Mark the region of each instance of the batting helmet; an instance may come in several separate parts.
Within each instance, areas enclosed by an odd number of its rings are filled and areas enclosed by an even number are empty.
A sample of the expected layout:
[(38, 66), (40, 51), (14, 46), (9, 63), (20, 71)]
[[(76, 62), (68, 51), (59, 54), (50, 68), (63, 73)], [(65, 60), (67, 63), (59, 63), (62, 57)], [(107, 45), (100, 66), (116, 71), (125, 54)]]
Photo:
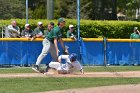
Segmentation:
[(77, 54), (73, 53), (69, 56), (71, 62), (72, 62), (77, 60)]

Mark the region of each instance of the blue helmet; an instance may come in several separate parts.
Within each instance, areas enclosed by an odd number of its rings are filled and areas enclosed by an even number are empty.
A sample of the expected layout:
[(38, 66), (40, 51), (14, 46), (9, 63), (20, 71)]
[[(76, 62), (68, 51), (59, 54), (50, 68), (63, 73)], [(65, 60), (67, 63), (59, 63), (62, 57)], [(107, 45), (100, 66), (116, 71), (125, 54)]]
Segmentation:
[(77, 54), (73, 53), (69, 56), (71, 62), (72, 62), (77, 60)]

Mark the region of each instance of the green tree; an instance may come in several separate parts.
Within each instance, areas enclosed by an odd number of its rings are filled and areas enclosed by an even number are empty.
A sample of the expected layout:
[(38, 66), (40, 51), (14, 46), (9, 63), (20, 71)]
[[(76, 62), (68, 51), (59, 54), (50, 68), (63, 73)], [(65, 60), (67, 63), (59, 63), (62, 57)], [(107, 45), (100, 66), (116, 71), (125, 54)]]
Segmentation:
[(91, 14), (92, 18), (92, 19), (99, 20), (113, 20), (117, 19), (117, 0), (94, 0), (92, 1), (93, 5), (92, 7), (93, 13)]
[[(80, 15), (81, 19), (91, 19), (89, 15), (92, 13), (92, 7), (91, 9), (92, 4), (91, 0), (79, 0), (81, 1), (80, 4)], [(67, 12), (68, 10), (67, 17), (70, 18), (77, 18), (77, 2), (76, 1), (78, 0), (71, 0), (69, 4), (68, 8)], [(67, 4), (66, 3), (66, 5), (67, 5)]]
[(4, 19), (17, 18), (25, 18), (25, 6), (21, 0), (11, 0), (13, 1), (9, 0), (0, 0), (0, 19)]
[(29, 2), (29, 18), (36, 19), (43, 19), (47, 18), (47, 11), (46, 6), (47, 2), (46, 4), (47, 0), (29, 0), (28, 4)]
[[(59, 15), (59, 17), (62, 16), (60, 17), (73, 18), (77, 18), (77, 0), (58, 0), (60, 1), (56, 0), (55, 1), (55, 18), (58, 18)], [(79, 0), (81, 1), (80, 6), (81, 11), (80, 12), (81, 15), (80, 15), (82, 19), (90, 19), (90, 17), (89, 16), (92, 11), (91, 7), (92, 5), (91, 1), (93, 0)]]
[(117, 6), (118, 12), (121, 12), (125, 14), (128, 19), (135, 19), (136, 17), (136, 10), (138, 10), (139, 12), (137, 13), (140, 13), (140, 12), (139, 8), (140, 10), (140, 0), (117, 0)]
[(41, 5), (39, 6), (37, 7), (39, 8), (35, 8), (35, 9), (32, 13), (32, 18), (37, 19), (43, 19), (47, 18), (46, 15), (47, 17), (46, 13), (46, 9), (43, 8), (46, 6)]

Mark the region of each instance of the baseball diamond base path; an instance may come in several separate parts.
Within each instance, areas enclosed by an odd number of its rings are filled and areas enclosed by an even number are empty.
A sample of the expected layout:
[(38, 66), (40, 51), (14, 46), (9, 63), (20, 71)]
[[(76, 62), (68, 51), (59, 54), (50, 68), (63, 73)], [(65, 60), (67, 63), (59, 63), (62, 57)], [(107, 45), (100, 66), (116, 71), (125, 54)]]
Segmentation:
[(53, 91), (39, 92), (37, 93), (140, 93), (140, 88), (139, 90), (140, 86), (140, 85), (117, 85), (113, 86), (108, 86), (98, 87), (88, 88), (76, 89), (62, 90)]
[(11, 78), (16, 78), (20, 77), (18, 78), (23, 77), (46, 77), (44, 76), (49, 77), (140, 77), (140, 71), (131, 71), (127, 72), (88, 72), (84, 74), (77, 74), (79, 73), (75, 74), (63, 74), (65, 75), (59, 74), (51, 74), (45, 75), (41, 73), (14, 73), (4, 74), (0, 74), (0, 78), (6, 78), (4, 77)]

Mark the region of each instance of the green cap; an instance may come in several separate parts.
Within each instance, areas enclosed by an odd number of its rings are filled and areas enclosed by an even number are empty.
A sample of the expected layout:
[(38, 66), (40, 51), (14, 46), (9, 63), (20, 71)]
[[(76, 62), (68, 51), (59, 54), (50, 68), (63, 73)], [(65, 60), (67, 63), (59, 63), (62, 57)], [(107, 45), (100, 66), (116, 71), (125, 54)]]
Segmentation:
[(65, 22), (65, 19), (63, 18), (59, 18), (58, 21), (58, 23)]

